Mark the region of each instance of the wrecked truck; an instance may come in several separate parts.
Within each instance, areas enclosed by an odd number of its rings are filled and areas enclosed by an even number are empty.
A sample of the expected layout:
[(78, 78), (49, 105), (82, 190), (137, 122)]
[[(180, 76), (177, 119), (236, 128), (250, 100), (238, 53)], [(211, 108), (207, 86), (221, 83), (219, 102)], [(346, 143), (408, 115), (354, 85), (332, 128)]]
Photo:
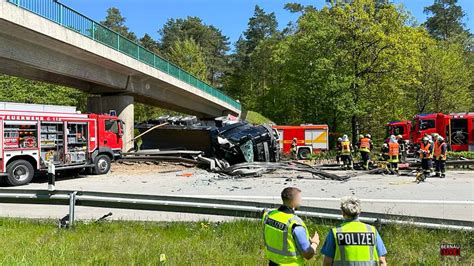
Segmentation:
[[(140, 146), (140, 150), (181, 151), (185, 150), (194, 151), (201, 151), (205, 157), (224, 160), (231, 165), (247, 162), (276, 162), (280, 160), (280, 150), (278, 132), (268, 125), (259, 125), (255, 126), (246, 122), (240, 121), (231, 121), (221, 118), (210, 121), (200, 121), (193, 117), (161, 117), (155, 120), (149, 120), (135, 126), (141, 134), (145, 133), (141, 138), (142, 142)], [(154, 129), (157, 125), (165, 125)]]

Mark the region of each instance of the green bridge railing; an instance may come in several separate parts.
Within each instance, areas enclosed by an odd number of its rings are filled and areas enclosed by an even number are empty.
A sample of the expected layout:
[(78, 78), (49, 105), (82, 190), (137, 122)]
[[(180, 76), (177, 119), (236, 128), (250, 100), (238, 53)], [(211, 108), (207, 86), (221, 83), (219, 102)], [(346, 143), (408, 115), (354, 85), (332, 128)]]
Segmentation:
[(128, 39), (114, 31), (62, 4), (54, 0), (6, 0), (11, 3), (67, 28), (129, 56), (183, 81), (223, 101), (240, 110), (241, 110), (241, 104), (219, 90), (198, 79), (191, 74), (173, 64), (140, 45)]

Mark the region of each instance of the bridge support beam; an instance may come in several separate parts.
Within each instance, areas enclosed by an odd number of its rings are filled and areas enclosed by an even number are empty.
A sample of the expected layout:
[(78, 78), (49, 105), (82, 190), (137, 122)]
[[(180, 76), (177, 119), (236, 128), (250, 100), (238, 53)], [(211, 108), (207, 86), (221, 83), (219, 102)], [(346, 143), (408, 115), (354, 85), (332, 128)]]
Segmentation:
[(122, 151), (126, 152), (133, 148), (134, 126), (134, 100), (133, 96), (127, 95), (104, 95), (100, 96), (93, 95), (95, 96), (89, 96), (87, 102), (87, 109), (89, 112), (101, 114), (105, 113), (109, 113), (111, 110), (115, 110), (119, 118), (124, 122), (123, 135), (123, 144)]

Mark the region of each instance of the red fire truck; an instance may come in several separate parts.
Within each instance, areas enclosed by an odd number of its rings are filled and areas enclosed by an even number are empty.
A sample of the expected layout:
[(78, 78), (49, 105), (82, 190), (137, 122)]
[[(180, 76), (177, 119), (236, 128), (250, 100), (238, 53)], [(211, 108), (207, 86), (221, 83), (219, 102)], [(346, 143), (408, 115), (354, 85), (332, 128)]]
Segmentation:
[(405, 140), (407, 140), (416, 145), (420, 144), (421, 140), (425, 134), (437, 133), (444, 137), (450, 145), (453, 151), (474, 151), (474, 113), (454, 113), (446, 115), (441, 113), (415, 115), (413, 123), (407, 120), (403, 121), (395, 121), (387, 124), (387, 130), (389, 134), (398, 135), (402, 135)]
[(122, 145), (122, 123), (116, 116), (91, 114), (82, 114), (76, 111), (76, 107), (63, 106), (28, 104), (0, 102), (0, 160), (0, 173), (9, 185), (21, 185), (29, 183), (36, 172), (46, 171), (49, 164), (54, 164), (57, 171), (73, 169), (79, 171), (83, 169), (90, 169), (95, 174), (106, 174), (110, 169), (111, 161), (120, 156)]
[(274, 126), (272, 127), (278, 131), (280, 142), (280, 147), (283, 154), (287, 154), (291, 153), (291, 143), (295, 137), (297, 141), (297, 154), (298, 158), (302, 159), (306, 159), (310, 154), (329, 149), (328, 138), (328, 125), (301, 125), (299, 126)]

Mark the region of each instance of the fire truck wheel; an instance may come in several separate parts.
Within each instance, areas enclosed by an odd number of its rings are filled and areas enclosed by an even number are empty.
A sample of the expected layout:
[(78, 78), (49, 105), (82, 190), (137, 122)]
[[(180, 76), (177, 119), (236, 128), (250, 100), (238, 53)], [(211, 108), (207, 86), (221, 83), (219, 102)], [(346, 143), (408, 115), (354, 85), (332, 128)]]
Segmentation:
[(94, 174), (99, 175), (105, 174), (109, 172), (111, 165), (111, 160), (109, 156), (104, 154), (100, 154), (95, 158), (93, 172)]
[(11, 163), (7, 166), (7, 170), (8, 176), (6, 177), (6, 181), (9, 185), (14, 186), (24, 185), (29, 183), (33, 178), (34, 174), (34, 169), (30, 162), (29, 162), (25, 160), (16, 160)]
[(308, 159), (311, 153), (310, 149), (308, 148), (301, 148), (298, 150), (298, 154), (297, 154), (299, 159)]

